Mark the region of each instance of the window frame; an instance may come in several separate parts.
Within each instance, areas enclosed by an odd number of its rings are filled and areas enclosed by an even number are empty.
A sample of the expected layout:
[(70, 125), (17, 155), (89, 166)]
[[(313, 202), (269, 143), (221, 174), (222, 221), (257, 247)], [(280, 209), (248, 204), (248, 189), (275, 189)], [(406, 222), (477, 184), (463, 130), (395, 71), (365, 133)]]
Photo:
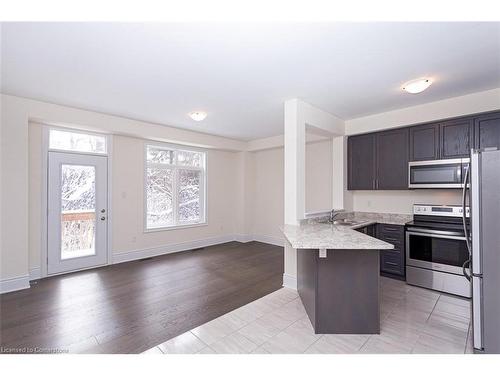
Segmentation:
[[(69, 128), (54, 126), (48, 126), (47, 129), (47, 151), (60, 152), (78, 154), (94, 155), (103, 156), (109, 156), (111, 147), (110, 142), (110, 138), (109, 134), (91, 131), (87, 131), (78, 129)], [(76, 150), (69, 150), (58, 148), (54, 148), (50, 147), (50, 138), (52, 130), (56, 131), (70, 133), (81, 134), (102, 137), (105, 141), (105, 152), (80, 151)]]
[[(208, 225), (208, 220), (206, 200), (207, 194), (207, 177), (208, 155), (205, 149), (162, 142), (145, 141), (143, 149), (143, 206), (143, 232), (145, 233), (196, 227)], [(173, 197), (172, 201), (174, 224), (160, 227), (148, 228), (147, 215), (148, 215), (147, 196), (147, 171), (150, 166), (162, 169), (172, 169), (174, 178), (172, 183)], [(179, 222), (178, 215), (178, 195), (179, 191), (178, 176), (178, 170), (189, 170), (200, 171), (201, 175), (200, 182), (200, 211), (201, 221)], [(177, 154), (175, 154), (175, 164), (165, 164), (148, 162), (147, 157), (147, 152), (149, 146), (161, 148), (172, 151), (190, 151), (202, 153), (204, 161), (204, 167), (198, 167), (177, 165)]]

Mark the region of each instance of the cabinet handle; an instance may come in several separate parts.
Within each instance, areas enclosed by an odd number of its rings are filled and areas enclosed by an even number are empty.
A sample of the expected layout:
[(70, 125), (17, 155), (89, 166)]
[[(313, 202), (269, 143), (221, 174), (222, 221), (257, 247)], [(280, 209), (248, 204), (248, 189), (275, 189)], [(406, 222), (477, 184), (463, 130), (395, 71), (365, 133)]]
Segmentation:
[(390, 237), (385, 237), (384, 239), (387, 241), (392, 241), (400, 243), (401, 241), (398, 239)]
[(393, 262), (385, 262), (386, 264), (394, 266), (398, 266), (400, 264)]
[(373, 179), (372, 182), (372, 189), (375, 190), (376, 189), (375, 185), (376, 187), (375, 179)]
[(397, 228), (384, 226), (383, 229), (385, 231), (390, 231), (395, 232), (400, 230), (400, 228)]

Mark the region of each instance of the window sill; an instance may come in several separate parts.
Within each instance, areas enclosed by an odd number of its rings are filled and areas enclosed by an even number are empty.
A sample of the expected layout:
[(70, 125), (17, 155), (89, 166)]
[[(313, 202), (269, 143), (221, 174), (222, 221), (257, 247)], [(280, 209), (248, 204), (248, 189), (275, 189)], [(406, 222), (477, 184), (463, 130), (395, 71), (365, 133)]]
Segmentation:
[(144, 233), (151, 233), (165, 231), (194, 228), (199, 227), (208, 226), (208, 222), (204, 222), (202, 223), (188, 224), (173, 226), (165, 227), (153, 228), (149, 229), (145, 228), (143, 232)]

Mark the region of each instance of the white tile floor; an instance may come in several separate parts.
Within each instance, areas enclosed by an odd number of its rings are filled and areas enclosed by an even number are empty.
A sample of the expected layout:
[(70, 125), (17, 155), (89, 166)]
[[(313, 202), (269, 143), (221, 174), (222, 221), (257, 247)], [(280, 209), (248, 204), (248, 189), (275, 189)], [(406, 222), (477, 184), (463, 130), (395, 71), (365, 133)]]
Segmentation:
[(297, 292), (283, 288), (155, 347), (145, 352), (158, 354), (193, 353), (213, 354), (218, 353), (255, 353), (259, 354), (280, 353), (417, 353), (472, 353), (470, 329), (470, 301), (409, 285), (403, 282), (382, 277), (381, 282), (381, 335), (347, 335), (315, 334)]

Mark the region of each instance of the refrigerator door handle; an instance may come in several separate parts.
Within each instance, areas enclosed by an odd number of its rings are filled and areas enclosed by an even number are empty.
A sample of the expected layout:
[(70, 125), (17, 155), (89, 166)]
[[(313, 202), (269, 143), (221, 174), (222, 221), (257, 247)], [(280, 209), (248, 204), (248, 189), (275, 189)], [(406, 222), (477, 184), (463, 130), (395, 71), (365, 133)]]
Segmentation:
[[(462, 195), (462, 205), (463, 223), (463, 227), (466, 241), (466, 245), (469, 253), (469, 264), (472, 253), (472, 250), (470, 240), (470, 236), (468, 232), (467, 225), (467, 210), (466, 208), (467, 184), (469, 177), (470, 164), (469, 167), (465, 169), (464, 183)], [(465, 274), (465, 262), (464, 264), (464, 276)]]
[(472, 316), (473, 320), (472, 322), (473, 326), (473, 347), (478, 350), (483, 350), (483, 327), (482, 320), (483, 322), (482, 311), (482, 278), (478, 277), (474, 277), (472, 283), (472, 308), (473, 312)]
[(470, 176), (470, 200), (471, 198), (470, 206), (471, 214), (470, 212), (472, 233), (472, 260), (471, 262), (473, 274), (481, 274), (482, 272), (481, 246), (480, 223), (481, 212), (480, 193), (480, 183), (479, 185), (480, 177), (480, 151), (475, 150), (471, 153)]

